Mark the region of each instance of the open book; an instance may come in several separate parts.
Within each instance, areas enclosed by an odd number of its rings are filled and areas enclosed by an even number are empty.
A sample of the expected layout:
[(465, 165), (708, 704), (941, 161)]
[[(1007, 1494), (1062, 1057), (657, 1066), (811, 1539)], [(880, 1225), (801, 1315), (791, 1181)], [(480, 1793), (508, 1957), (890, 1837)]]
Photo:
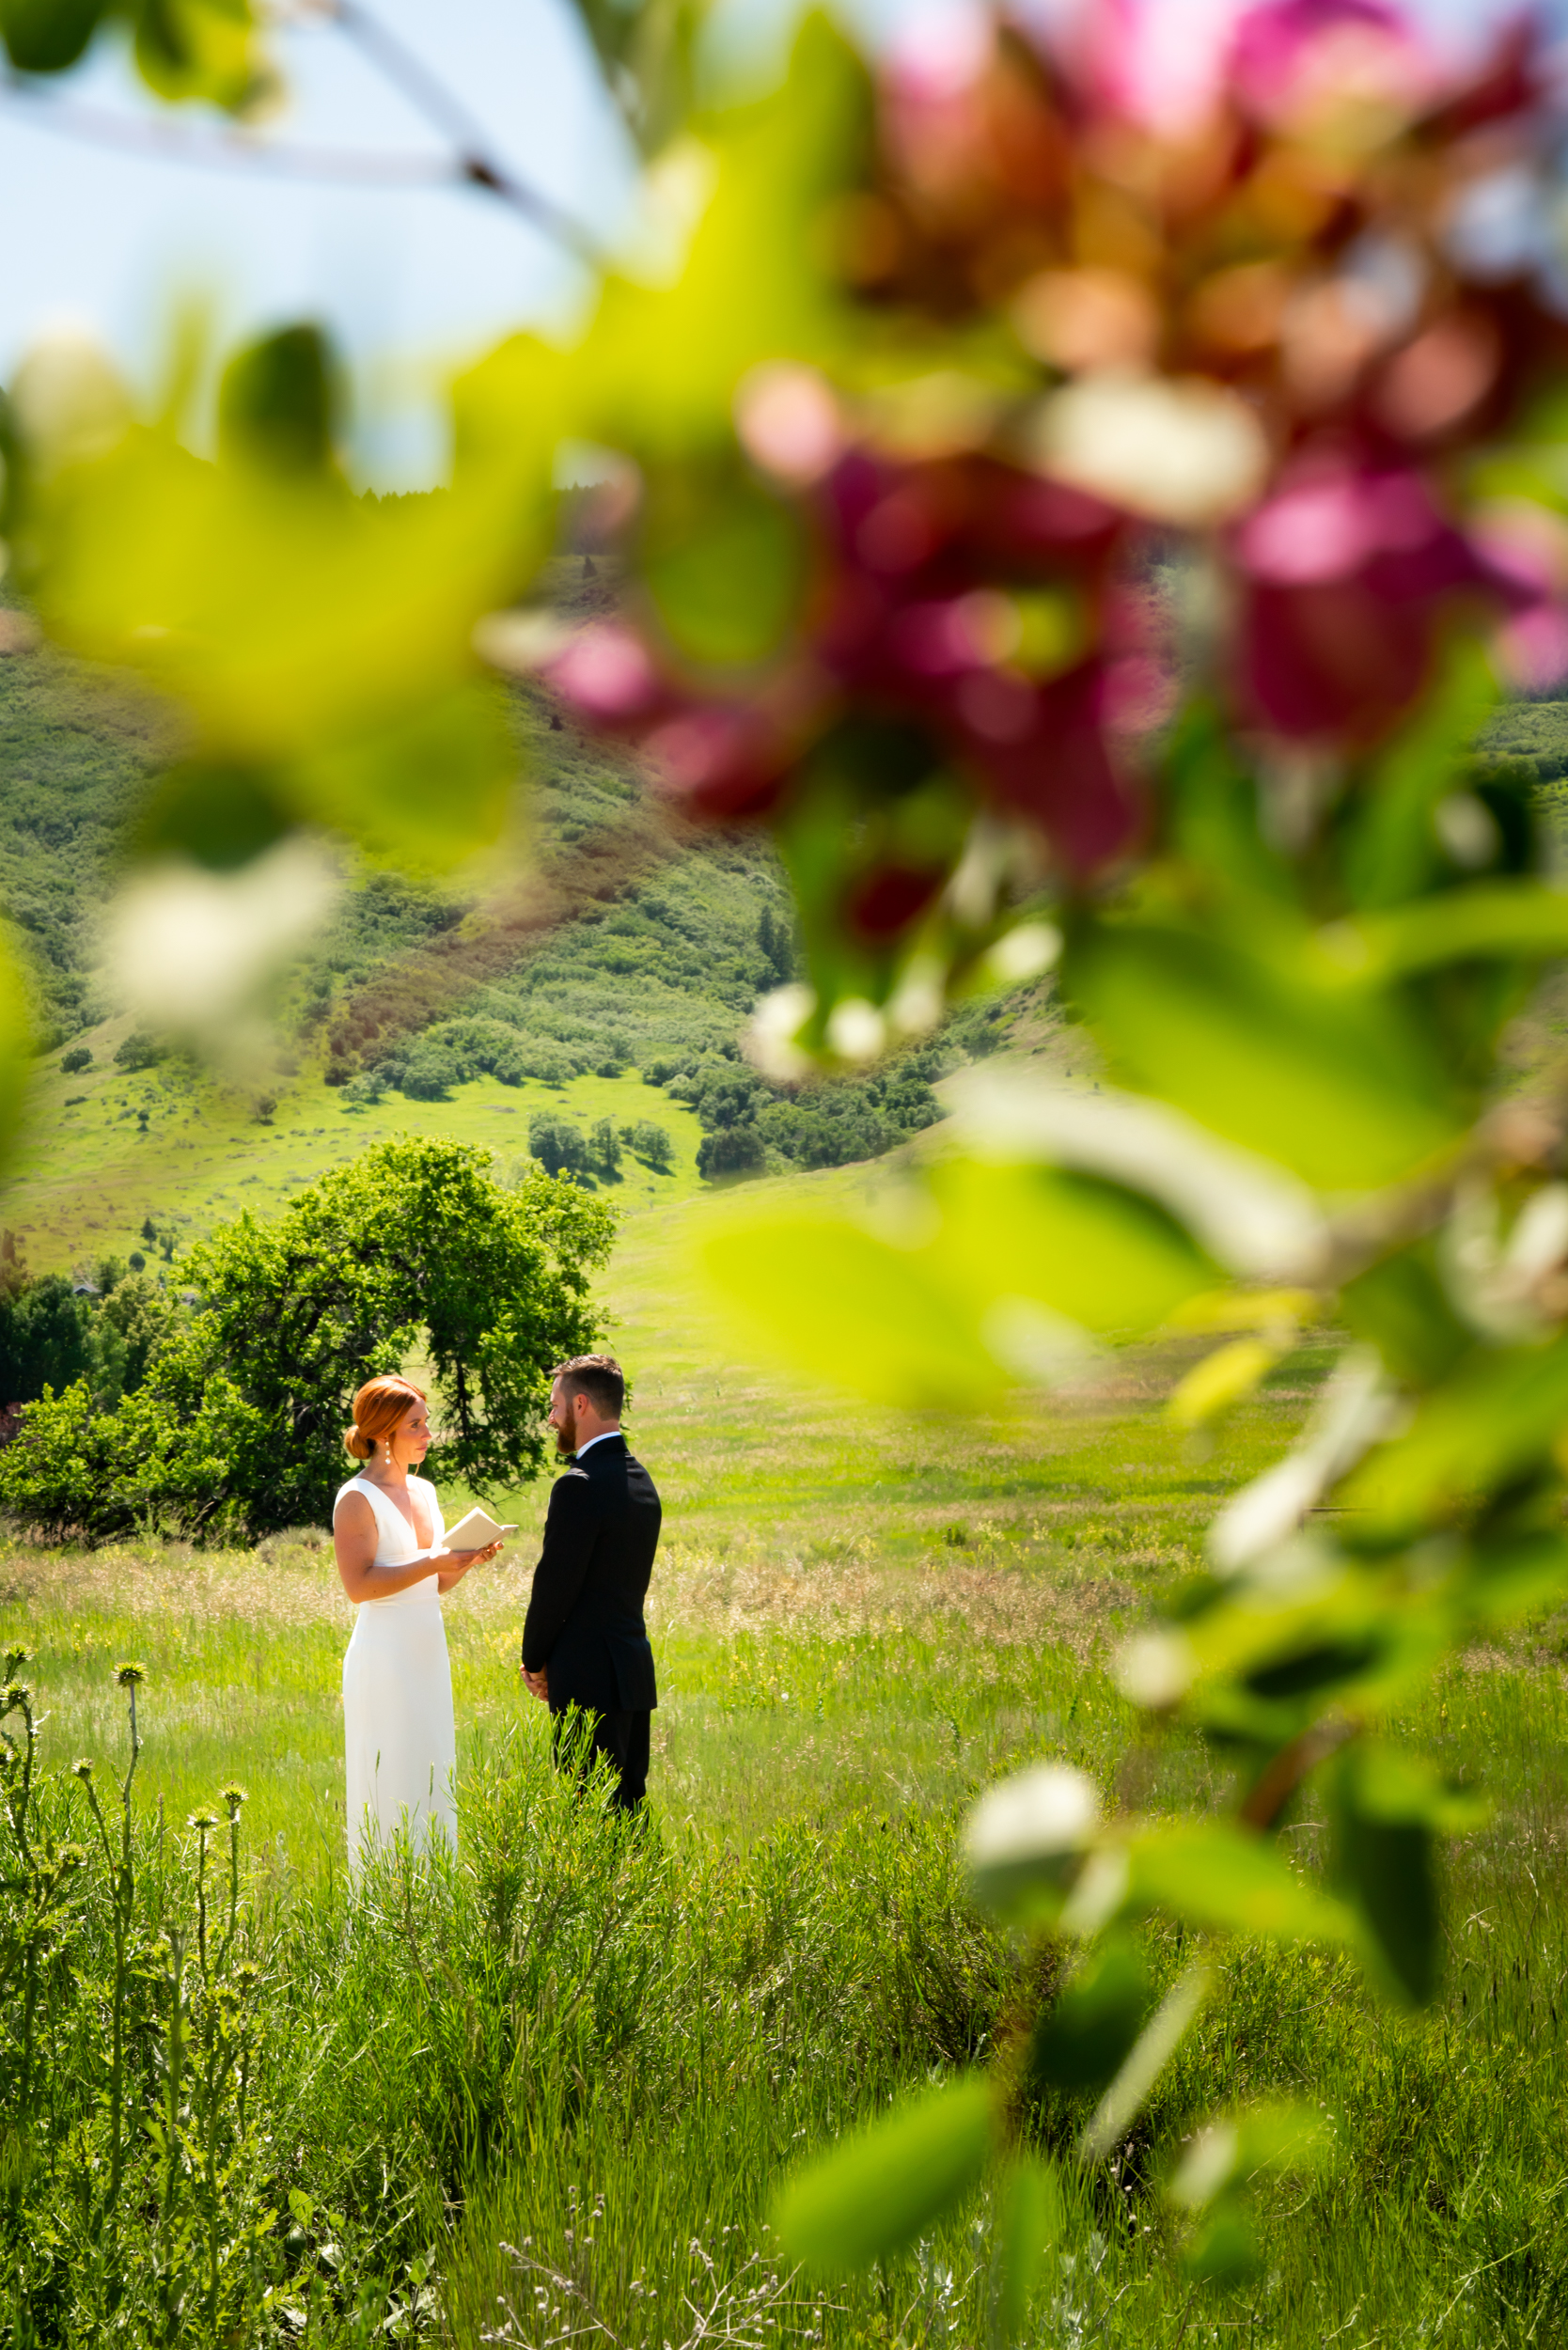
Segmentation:
[(474, 1507), (454, 1526), (446, 1529), (443, 1539), (444, 1549), (454, 1551), (480, 1549), (517, 1529), (516, 1524), (502, 1525), (494, 1520), (482, 1508)]

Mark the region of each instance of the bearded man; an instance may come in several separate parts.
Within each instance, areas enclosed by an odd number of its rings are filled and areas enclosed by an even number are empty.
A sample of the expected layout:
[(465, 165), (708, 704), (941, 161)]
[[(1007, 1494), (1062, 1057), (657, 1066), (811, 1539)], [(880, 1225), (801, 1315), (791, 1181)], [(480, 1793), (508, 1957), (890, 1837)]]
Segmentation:
[(572, 1464), (553, 1486), (524, 1632), (521, 1672), (530, 1693), (549, 1704), (558, 1738), (567, 1709), (577, 1707), (590, 1725), (592, 1752), (608, 1758), (617, 1771), (616, 1807), (635, 1811), (644, 1800), (650, 1755), (651, 1713), (657, 1703), (653, 1659), (642, 1612), (661, 1529), (661, 1503), (649, 1473), (630, 1452), (620, 1428), (626, 1385), (619, 1365), (609, 1355), (587, 1355), (563, 1364), (553, 1374), (550, 1418), (558, 1453)]

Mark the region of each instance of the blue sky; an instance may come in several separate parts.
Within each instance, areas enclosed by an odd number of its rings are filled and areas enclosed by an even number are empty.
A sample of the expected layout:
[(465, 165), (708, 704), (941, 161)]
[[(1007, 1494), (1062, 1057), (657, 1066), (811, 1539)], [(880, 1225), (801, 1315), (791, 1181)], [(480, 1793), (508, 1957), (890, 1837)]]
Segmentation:
[[(99, 147), (50, 126), (56, 102), (129, 122), (172, 124), (144, 99), (119, 53), (105, 46), (83, 69), (28, 98), (0, 98), (0, 214), (11, 223), (0, 281), (0, 377), (42, 329), (64, 317), (91, 326), (144, 385), (154, 382), (176, 305), (195, 297), (208, 306), (217, 344), (303, 315), (325, 319), (353, 367), (359, 472), (382, 487), (436, 478), (444, 462), (438, 385), (449, 366), (523, 321), (569, 317), (584, 288), (580, 273), (541, 235), (493, 199), (457, 188), (353, 187), (247, 175)], [(635, 182), (633, 160), (565, 0), (370, 0), (375, 16), (429, 60), (484, 129), (494, 152), (603, 236), (626, 218)], [(445, 149), (427, 123), (321, 19), (277, 37), (290, 102), (267, 135), (288, 144), (433, 161)], [(1497, 22), (1504, 11), (1487, 0), (1419, 0), (1419, 12), (1450, 28)], [(886, 26), (917, 8), (963, 5), (963, 0), (855, 0), (855, 17)], [(728, 0), (729, 6), (776, 18), (793, 0)], [(206, 134), (199, 118), (173, 117), (173, 126), (195, 140)]]
[[(196, 113), (173, 116), (146, 102), (118, 51), (105, 47), (73, 74), (41, 86), (38, 96), (0, 101), (0, 214), (12, 223), (0, 278), (0, 377), (43, 327), (64, 319), (92, 326), (144, 384), (154, 380), (176, 305), (195, 297), (208, 307), (218, 342), (301, 315), (327, 319), (353, 364), (363, 421), (360, 463), (385, 482), (429, 478), (442, 461), (431, 391), (443, 369), (525, 319), (569, 314), (583, 279), (550, 242), (493, 198), (467, 190), (321, 184), (118, 151), (66, 133), (56, 105), (128, 122), (155, 122), (199, 141), (208, 127)], [(375, 15), (430, 58), (484, 129), (494, 153), (604, 233), (626, 214), (634, 166), (570, 10), (554, 0), (372, 0)], [(285, 144), (434, 161), (447, 151), (439, 136), (328, 24), (318, 21), (278, 39), (289, 103), (265, 135)]]

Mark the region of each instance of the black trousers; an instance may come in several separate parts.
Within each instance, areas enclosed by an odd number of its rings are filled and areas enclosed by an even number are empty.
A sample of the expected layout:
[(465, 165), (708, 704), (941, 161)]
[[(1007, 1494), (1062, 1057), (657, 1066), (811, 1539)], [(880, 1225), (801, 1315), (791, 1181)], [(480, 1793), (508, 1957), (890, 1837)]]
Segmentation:
[[(588, 1769), (597, 1756), (608, 1758), (618, 1774), (618, 1783), (611, 1799), (615, 1807), (628, 1811), (636, 1810), (645, 1798), (651, 1749), (651, 1713), (648, 1709), (604, 1713), (589, 1708), (575, 1709), (575, 1719), (583, 1725), (589, 1743), (580, 1750), (574, 1748), (573, 1759)], [(554, 1743), (558, 1762), (569, 1717), (565, 1711), (554, 1709)]]

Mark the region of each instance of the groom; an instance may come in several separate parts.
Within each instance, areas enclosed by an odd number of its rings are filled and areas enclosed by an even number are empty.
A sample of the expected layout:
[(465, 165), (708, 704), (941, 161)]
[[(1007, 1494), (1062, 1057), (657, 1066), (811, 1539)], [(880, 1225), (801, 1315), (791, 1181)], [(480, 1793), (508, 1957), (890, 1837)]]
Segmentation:
[(557, 1732), (569, 1706), (582, 1708), (591, 1726), (592, 1750), (610, 1759), (618, 1773), (615, 1805), (633, 1811), (644, 1799), (650, 1754), (651, 1711), (656, 1704), (653, 1658), (641, 1614), (661, 1528), (661, 1501), (647, 1471), (630, 1453), (619, 1427), (624, 1400), (624, 1377), (614, 1357), (589, 1354), (566, 1362), (554, 1372), (550, 1417), (558, 1453), (573, 1464), (553, 1485), (524, 1632), (521, 1671), (528, 1689), (549, 1704)]

